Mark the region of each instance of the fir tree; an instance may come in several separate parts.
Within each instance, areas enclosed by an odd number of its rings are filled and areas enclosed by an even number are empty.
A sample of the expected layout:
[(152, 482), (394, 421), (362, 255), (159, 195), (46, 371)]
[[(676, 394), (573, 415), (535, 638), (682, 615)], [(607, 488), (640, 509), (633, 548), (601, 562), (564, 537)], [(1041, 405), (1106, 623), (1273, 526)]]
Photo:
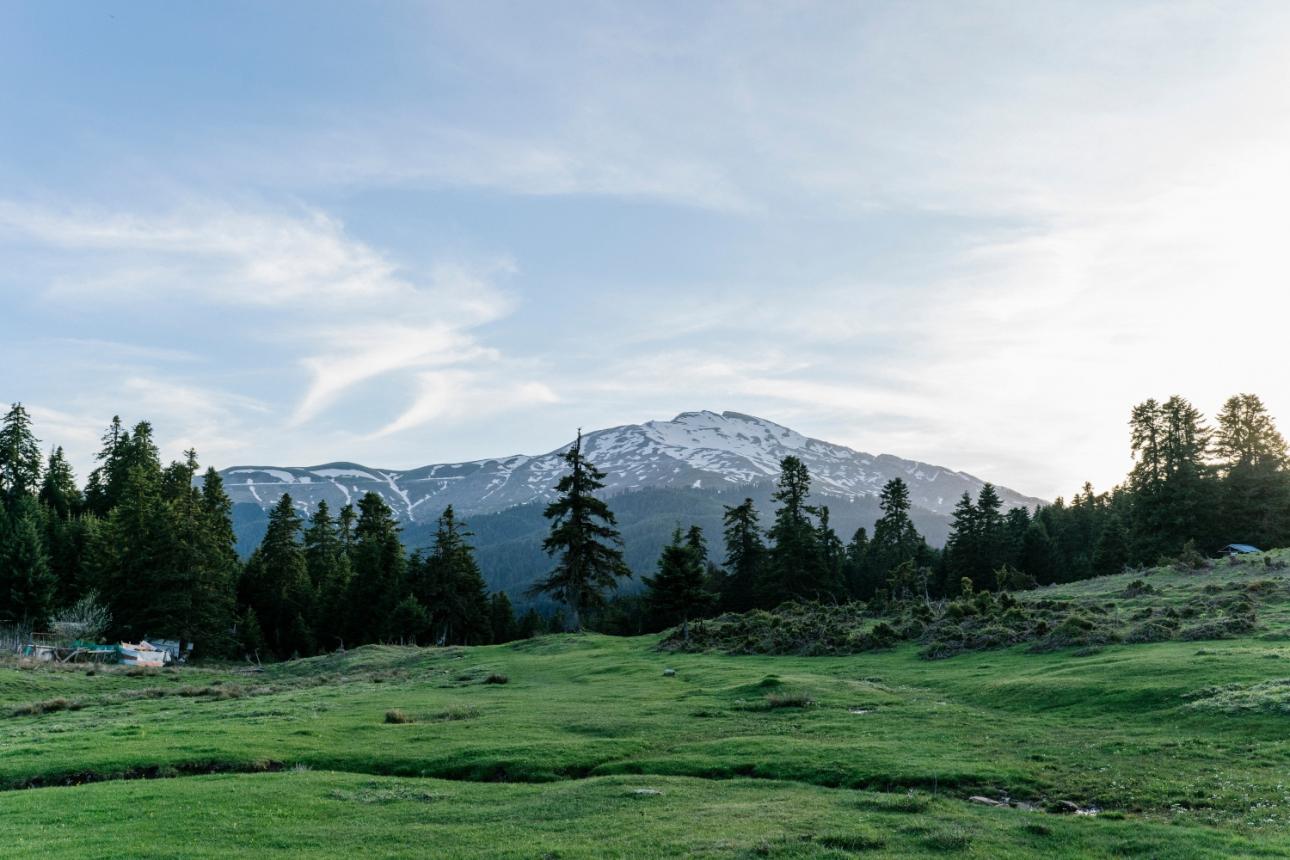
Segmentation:
[(57, 582), (50, 568), (42, 538), (41, 511), (32, 500), (14, 500), (7, 538), (4, 542), (6, 551), (0, 561), (0, 620), (13, 621), (36, 628), (42, 628), (48, 620), (53, 608)]
[(980, 528), (977, 508), (969, 493), (964, 492), (952, 512), (950, 532), (945, 546), (943, 559), (944, 579), (947, 593), (951, 591), (948, 586), (966, 577), (975, 581), (973, 574), (977, 567), (981, 552)]
[(80, 598), (85, 588), (83, 569), (85, 565), (86, 540), (88, 528), (80, 513), (83, 506), (83, 498), (61, 447), (57, 447), (50, 455), (43, 476), (38, 497), (46, 512), (44, 538), (51, 569), (58, 583), (56, 603), (60, 606), (70, 606)]
[(732, 611), (745, 611), (756, 606), (756, 589), (762, 577), (767, 556), (767, 552), (760, 528), (758, 514), (751, 498), (746, 498), (739, 506), (725, 506), (723, 519), (726, 554), (724, 561), (725, 573), (722, 584), (721, 599), (723, 608)]
[(816, 531), (816, 539), (824, 576), (824, 593), (838, 597), (844, 596), (846, 592), (845, 568), (846, 548), (830, 524), (830, 512), (828, 506), (821, 506), (818, 510), (819, 520)]
[(870, 579), (864, 585), (865, 595), (870, 595), (887, 582), (892, 571), (899, 565), (907, 561), (918, 562), (931, 556), (925, 541), (917, 531), (909, 514), (911, 508), (908, 487), (901, 478), (893, 478), (885, 484), (880, 495), (880, 507), (883, 513), (875, 524), (873, 538), (869, 543), (866, 570)]
[(11, 508), (19, 498), (36, 494), (39, 487), (41, 471), (41, 456), (38, 441), (33, 434), (30, 416), (21, 403), (14, 403), (0, 423), (0, 502)]
[(1287, 445), (1261, 400), (1253, 394), (1240, 394), (1229, 398), (1217, 418), (1218, 426), (1213, 439), (1213, 452), (1223, 479), (1220, 497), (1221, 512), (1219, 522), (1223, 542), (1245, 542), (1263, 547), (1280, 546), (1290, 541), (1290, 478), (1287, 474)]
[(134, 641), (149, 635), (166, 636), (175, 631), (157, 626), (166, 622), (168, 590), (158, 591), (157, 577), (171, 575), (173, 538), (170, 511), (161, 494), (162, 477), (160, 463), (155, 459), (138, 458), (114, 489), (118, 501), (95, 534), (90, 550), (91, 583), (107, 600), (113, 618), (112, 631), (114, 637)]
[(704, 569), (702, 557), (694, 544), (683, 540), (679, 526), (673, 533), (672, 540), (662, 551), (657, 564), (657, 574), (653, 577), (645, 577), (643, 581), (647, 589), (646, 596), (651, 610), (667, 624), (681, 623), (683, 641), (688, 641), (689, 621), (704, 611), (710, 604), (712, 597), (704, 586)]
[(770, 605), (793, 599), (819, 599), (832, 595), (834, 586), (825, 564), (814, 517), (819, 513), (807, 503), (810, 490), (809, 470), (799, 458), (790, 455), (781, 460), (781, 471), (773, 499), (778, 503), (773, 524), (768, 533), (771, 545), (768, 562), (758, 592), (761, 600)]
[(331, 517), (329, 507), (325, 500), (321, 500), (304, 533), (304, 549), (307, 569), (314, 601), (310, 618), (316, 644), (324, 648), (340, 643), (351, 576), (350, 562), (336, 523)]
[(1041, 586), (1059, 581), (1061, 564), (1056, 547), (1051, 539), (1043, 518), (1037, 516), (1029, 526), (1024, 538), (1021, 559), (1021, 570), (1033, 577)]
[(242, 601), (254, 615), (266, 647), (280, 658), (312, 653), (313, 642), (304, 620), (312, 604), (307, 564), (300, 539), (301, 521), (290, 496), (284, 493), (270, 512), (268, 524), (264, 538), (247, 563), (243, 573), (240, 594)]
[(1119, 517), (1112, 514), (1104, 525), (1095, 548), (1092, 562), (1094, 575), (1109, 575), (1121, 572), (1129, 561), (1129, 539), (1127, 531)]
[(487, 589), (467, 538), (471, 535), (456, 517), (452, 507), (448, 506), (439, 518), (431, 551), (421, 566), (421, 572), (412, 587), (418, 598), (430, 611), (429, 619), (436, 641), (442, 644), (487, 644), (492, 636)]
[(867, 530), (862, 526), (857, 528), (845, 550), (844, 570), (847, 592), (850, 597), (858, 599), (864, 598), (864, 585), (866, 578), (865, 566), (867, 562), (869, 543)]
[(382, 641), (399, 635), (391, 624), (392, 611), (406, 594), (406, 560), (393, 512), (378, 493), (367, 492), (359, 502), (351, 555), (352, 571), (349, 600), (349, 639), (355, 642)]
[(191, 642), (204, 654), (228, 653), (231, 645), (229, 633), (233, 623), (236, 581), (239, 567), (234, 548), (230, 505), (218, 476), (211, 480), (209, 471), (203, 489), (195, 487), (198, 465), (195, 451), (188, 450), (184, 461), (172, 464), (163, 476), (162, 493), (167, 509), (169, 523), (166, 559), (162, 568), (156, 572), (150, 628), (179, 638), (182, 648)]
[(517, 619), (517, 639), (530, 639), (540, 634), (544, 626), (542, 617), (535, 608), (530, 607)]
[(51, 452), (39, 490), (39, 499), (45, 505), (60, 519), (65, 520), (81, 512), (83, 504), (82, 494), (77, 486), (73, 472), (64, 455), (63, 449), (60, 445)]
[(424, 606), (409, 593), (391, 610), (389, 636), (401, 644), (416, 644), (431, 626), (432, 622), (430, 614)]
[(116, 505), (125, 477), (124, 459), (121, 455), (124, 448), (129, 442), (129, 432), (124, 428), (120, 416), (114, 416), (110, 425), (101, 438), (102, 447), (96, 457), (99, 464), (90, 474), (85, 495), (86, 508), (100, 517), (106, 517)]
[(1139, 561), (1153, 561), (1160, 555), (1178, 552), (1189, 539), (1205, 545), (1213, 544), (1212, 518), (1206, 515), (1215, 503), (1206, 455), (1209, 447), (1210, 432), (1198, 410), (1182, 397), (1174, 396), (1162, 404), (1149, 400), (1134, 408), (1131, 420), (1131, 447), (1136, 461), (1129, 479), (1133, 494), (1132, 541), (1135, 555)]
[(512, 604), (506, 593), (500, 591), (491, 595), (489, 601), (489, 617), (493, 643), (502, 644), (513, 641), (519, 637), (519, 631)]
[(581, 431), (564, 458), (570, 470), (555, 487), (560, 496), (546, 507), (543, 515), (552, 521), (551, 530), (543, 545), (544, 551), (558, 560), (553, 571), (530, 589), (530, 595), (549, 594), (570, 608), (573, 632), (581, 632), (583, 614), (604, 605), (604, 591), (616, 587), (617, 580), (631, 575), (622, 557), (621, 542), (614, 517), (607, 504), (592, 494), (603, 485), (604, 474), (583, 457)]

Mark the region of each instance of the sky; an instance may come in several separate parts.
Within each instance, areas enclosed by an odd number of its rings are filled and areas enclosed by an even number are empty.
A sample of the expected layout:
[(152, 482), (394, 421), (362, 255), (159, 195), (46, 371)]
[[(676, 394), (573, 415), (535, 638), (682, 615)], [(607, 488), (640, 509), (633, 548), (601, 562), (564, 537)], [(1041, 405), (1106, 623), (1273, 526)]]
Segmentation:
[(703, 408), (751, 413), (834, 443), (951, 466), (1043, 498), (1120, 481), (1131, 464), (1126, 420), (1133, 403), (1182, 393), (1211, 416), (1229, 394), (1252, 391), (1290, 422), (1286, 337), (1290, 282), (1290, 5), (1282, 2), (562, 2), (558, 3), (82, 2), (0, 0), (0, 400), (27, 405), (44, 446), (64, 445), (83, 479), (110, 417), (152, 421), (165, 457), (195, 446), (204, 465), (308, 465), (344, 459), (392, 469), (554, 449), (584, 429), (633, 423)]

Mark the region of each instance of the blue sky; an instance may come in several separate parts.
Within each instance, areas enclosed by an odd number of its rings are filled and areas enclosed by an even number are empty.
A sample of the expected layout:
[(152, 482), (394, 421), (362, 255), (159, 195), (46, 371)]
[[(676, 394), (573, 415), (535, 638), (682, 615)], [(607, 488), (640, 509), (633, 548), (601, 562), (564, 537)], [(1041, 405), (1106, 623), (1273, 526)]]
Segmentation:
[(0, 3), (0, 394), (30, 406), (43, 441), (67, 446), (83, 474), (109, 417), (153, 420), (167, 456), (194, 445), (207, 463), (303, 465), (345, 458), (389, 468), (555, 448), (579, 425), (598, 428), (704, 408), (755, 413), (827, 440), (962, 468), (1035, 495), (1067, 493), (1086, 477), (1108, 486), (1129, 466), (1125, 422), (1134, 401), (1181, 392), (1212, 413), (1229, 393), (1257, 391), (1282, 418), (1290, 415), (1285, 377), (1286, 209), (1290, 194), (1290, 8), (1281, 3), (382, 3), (43, 3)]

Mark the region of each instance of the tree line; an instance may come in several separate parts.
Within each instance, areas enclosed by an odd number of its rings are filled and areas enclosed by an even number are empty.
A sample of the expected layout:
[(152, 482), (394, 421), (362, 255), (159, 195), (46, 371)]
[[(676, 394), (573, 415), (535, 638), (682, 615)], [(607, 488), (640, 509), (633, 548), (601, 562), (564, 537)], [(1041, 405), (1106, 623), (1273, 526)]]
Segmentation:
[(348, 645), (385, 641), (479, 644), (530, 636), (547, 629), (547, 621), (533, 611), (517, 617), (505, 593), (488, 594), (468, 540), (470, 535), (449, 506), (440, 516), (433, 544), (427, 551), (406, 554), (392, 510), (372, 492), (334, 514), (323, 501), (313, 512), (301, 512), (287, 494), (273, 507), (264, 539), (245, 564), (236, 556), (231, 504), (218, 471), (200, 469), (195, 451), (163, 467), (148, 421), (127, 429), (117, 417), (103, 435), (95, 466), (81, 490), (61, 447), (43, 457), (26, 408), (14, 403), (0, 424), (0, 622), (41, 631), (61, 612), (88, 597), (110, 611), (109, 637), (126, 640), (156, 637), (196, 644), (196, 653), (206, 656), (260, 655), (279, 658), (308, 655)]
[(710, 563), (701, 531), (676, 532), (642, 598), (620, 599), (601, 623), (610, 631), (643, 632), (683, 623), (704, 612), (770, 608), (788, 600), (866, 601), (879, 606), (888, 599), (912, 596), (934, 599), (982, 591), (1015, 590), (1121, 572), (1125, 568), (1213, 554), (1229, 542), (1266, 548), (1290, 545), (1290, 462), (1285, 441), (1259, 397), (1241, 393), (1226, 400), (1212, 427), (1197, 408), (1180, 396), (1135, 405), (1129, 421), (1133, 468), (1123, 483), (1097, 494), (1088, 482), (1074, 496), (1029, 510), (1017, 506), (1006, 511), (995, 487), (986, 482), (975, 499), (965, 493), (954, 508), (949, 539), (941, 551), (928, 546), (909, 519), (909, 489), (899, 477), (888, 482), (881, 492), (881, 514), (871, 534), (861, 527), (844, 546), (829, 525), (828, 507), (807, 505), (810, 476), (801, 461), (789, 456), (782, 462), (772, 523), (764, 530), (751, 500), (725, 509), (724, 564)]
[(1088, 578), (1187, 554), (1209, 554), (1230, 541), (1266, 547), (1290, 545), (1290, 472), (1285, 441), (1258, 396), (1243, 394), (1228, 399), (1212, 427), (1192, 404), (1178, 396), (1134, 406), (1129, 421), (1133, 468), (1123, 483), (1099, 495), (1088, 483), (1068, 501), (1007, 511), (992, 484), (959, 499), (945, 548), (931, 548), (913, 525), (908, 485), (896, 477), (883, 486), (872, 534), (862, 526), (845, 543), (831, 525), (828, 506), (811, 504), (810, 473), (796, 456), (783, 459), (768, 527), (751, 499), (724, 508), (721, 559), (710, 558), (707, 537), (699, 527), (677, 528), (639, 594), (618, 594), (618, 584), (630, 578), (612, 509), (599, 495), (604, 476), (582, 453), (581, 434), (567, 452), (555, 499), (543, 510), (551, 526), (544, 544), (554, 568), (528, 592), (563, 604), (564, 612), (544, 619), (531, 609), (517, 618), (505, 593), (489, 594), (469, 541), (470, 533), (450, 506), (440, 514), (430, 548), (408, 554), (392, 509), (374, 492), (334, 513), (324, 501), (310, 512), (284, 494), (270, 512), (266, 535), (244, 564), (234, 550), (231, 503), (214, 468), (201, 473), (195, 451), (163, 467), (147, 421), (128, 429), (114, 418), (82, 491), (60, 447), (43, 458), (26, 409), (15, 403), (0, 425), (0, 621), (41, 627), (60, 609), (95, 594), (112, 613), (111, 636), (129, 639), (154, 636), (197, 642), (205, 655), (309, 655), (348, 645), (385, 641), (455, 644), (501, 642), (552, 629), (637, 633), (680, 624), (720, 611), (744, 611), (796, 600), (883, 602), (910, 596), (935, 598)]

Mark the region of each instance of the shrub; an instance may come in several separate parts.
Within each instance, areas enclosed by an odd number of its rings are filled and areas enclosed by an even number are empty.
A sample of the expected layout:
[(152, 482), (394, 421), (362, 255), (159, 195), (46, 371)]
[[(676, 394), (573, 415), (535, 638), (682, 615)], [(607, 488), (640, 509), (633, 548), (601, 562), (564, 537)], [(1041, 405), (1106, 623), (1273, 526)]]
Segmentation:
[(819, 837), (814, 841), (825, 847), (851, 852), (857, 852), (879, 850), (885, 847), (886, 841), (881, 837), (873, 834), (851, 833), (844, 834), (826, 834)]
[(485, 678), (483, 682), (485, 684), (503, 685), (508, 683), (509, 679), (507, 675), (499, 673), (492, 673)]
[(471, 705), (453, 705), (433, 715), (433, 719), (439, 721), (455, 721), (471, 719), (475, 718), (479, 716), (479, 712), (477, 708)]
[(800, 691), (771, 692), (764, 698), (767, 709), (796, 708), (808, 708), (815, 704), (814, 700), (808, 693)]
[(1174, 629), (1169, 625), (1160, 621), (1147, 621), (1132, 628), (1125, 637), (1125, 642), (1132, 643), (1146, 643), (1166, 641), (1172, 639), (1174, 635)]
[(391, 709), (386, 711), (384, 718), (385, 724), (406, 724), (414, 722), (413, 718), (401, 709)]
[(60, 697), (38, 702), (32, 703), (14, 708), (11, 712), (11, 716), (35, 716), (47, 713), (54, 713), (66, 710), (73, 711), (83, 709), (83, 704), (79, 702)]
[(1125, 598), (1132, 598), (1144, 595), (1149, 595), (1157, 593), (1157, 590), (1151, 585), (1140, 579), (1131, 582), (1124, 591), (1121, 596)]

